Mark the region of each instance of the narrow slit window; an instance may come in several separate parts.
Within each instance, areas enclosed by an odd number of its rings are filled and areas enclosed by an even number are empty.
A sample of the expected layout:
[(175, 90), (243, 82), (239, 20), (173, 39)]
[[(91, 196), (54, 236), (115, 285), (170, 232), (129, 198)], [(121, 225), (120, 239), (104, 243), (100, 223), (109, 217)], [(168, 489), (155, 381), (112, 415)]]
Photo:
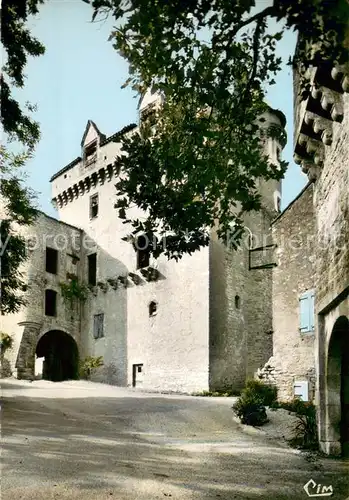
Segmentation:
[(97, 254), (95, 253), (88, 256), (88, 284), (94, 286), (96, 285), (97, 269)]
[(57, 292), (53, 290), (49, 289), (48, 289), (46, 290), (45, 291), (45, 315), (48, 316), (56, 316), (57, 296)]
[(152, 301), (149, 304), (148, 309), (149, 307), (149, 315), (150, 317), (156, 315), (158, 306), (157, 303), (158, 302)]
[(241, 300), (239, 295), (236, 295), (235, 298), (235, 307), (236, 309), (240, 309), (241, 304)]
[(58, 251), (55, 249), (48, 247), (46, 247), (46, 272), (48, 272), (52, 274), (57, 274), (58, 264)]

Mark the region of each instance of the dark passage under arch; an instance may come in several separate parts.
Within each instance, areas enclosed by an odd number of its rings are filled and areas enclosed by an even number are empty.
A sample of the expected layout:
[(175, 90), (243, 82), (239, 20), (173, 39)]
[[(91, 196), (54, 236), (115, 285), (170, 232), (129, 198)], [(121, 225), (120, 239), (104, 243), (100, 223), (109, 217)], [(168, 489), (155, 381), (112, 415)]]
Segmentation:
[(75, 340), (69, 335), (62, 331), (57, 330), (53, 330), (46, 333), (39, 341), (36, 348), (36, 355), (39, 357), (44, 357), (43, 370), (43, 379), (54, 381), (72, 380), (78, 378), (78, 349)]
[(347, 317), (341, 315), (334, 325), (329, 345), (327, 376), (327, 388), (328, 394), (327, 398), (330, 403), (328, 407), (329, 422), (332, 427), (332, 431), (338, 431), (341, 447), (342, 455), (348, 457), (349, 455), (349, 351), (348, 347), (349, 337), (349, 321)]

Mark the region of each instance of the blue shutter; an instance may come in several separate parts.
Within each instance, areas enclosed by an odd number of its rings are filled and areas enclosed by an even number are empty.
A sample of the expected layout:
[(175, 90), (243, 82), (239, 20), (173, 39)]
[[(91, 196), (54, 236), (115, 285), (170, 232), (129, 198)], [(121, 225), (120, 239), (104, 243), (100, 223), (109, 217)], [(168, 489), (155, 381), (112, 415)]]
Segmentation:
[(301, 332), (305, 332), (309, 331), (310, 327), (310, 298), (308, 292), (306, 292), (301, 295), (299, 299), (300, 315), (300, 330)]
[(300, 332), (313, 332), (315, 328), (315, 293), (313, 289), (302, 294), (299, 299), (300, 305)]
[(314, 331), (315, 329), (315, 291), (313, 290), (309, 292), (310, 296), (309, 300), (310, 304), (310, 308), (309, 306), (310, 312), (310, 331)]

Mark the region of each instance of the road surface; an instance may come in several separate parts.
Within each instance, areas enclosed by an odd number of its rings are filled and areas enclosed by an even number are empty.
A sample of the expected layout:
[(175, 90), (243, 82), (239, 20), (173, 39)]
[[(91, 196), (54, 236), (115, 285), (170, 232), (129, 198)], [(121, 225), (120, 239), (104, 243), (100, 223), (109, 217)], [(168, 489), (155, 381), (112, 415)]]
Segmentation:
[(343, 500), (349, 497), (348, 461), (330, 459), (313, 460), (280, 442), (268, 438), (259, 432), (248, 432), (232, 419), (232, 398), (201, 398), (189, 396), (148, 394), (129, 389), (79, 381), (58, 383), (44, 381), (26, 382), (6, 379), (2, 384), (2, 500), (106, 500), (207, 499), (241, 500), (266, 499), (289, 499), (300, 500), (309, 498), (303, 487), (311, 479), (318, 485), (333, 486), (333, 499)]

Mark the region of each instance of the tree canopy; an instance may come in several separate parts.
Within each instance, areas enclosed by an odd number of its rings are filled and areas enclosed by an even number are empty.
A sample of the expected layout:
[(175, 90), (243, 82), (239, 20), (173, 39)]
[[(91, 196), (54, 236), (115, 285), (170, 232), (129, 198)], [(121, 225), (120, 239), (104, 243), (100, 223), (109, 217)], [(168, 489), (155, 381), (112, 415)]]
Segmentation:
[[(338, 64), (343, 63), (347, 54), (342, 44), (348, 17), (348, 3), (344, 0), (276, 0), (258, 12), (255, 1), (247, 0), (165, 0), (146, 2), (142, 0), (92, 0), (93, 20), (112, 15), (117, 23), (109, 37), (114, 47), (129, 63), (129, 77), (125, 83), (142, 95), (150, 87), (164, 95), (164, 105), (144, 120), (139, 133), (126, 139), (123, 146), (124, 155), (119, 160), (120, 178), (116, 185), (118, 198), (116, 205), (120, 217), (132, 225), (131, 239), (142, 233), (166, 237), (166, 248), (157, 245), (150, 248), (155, 257), (164, 252), (169, 258), (180, 258), (183, 253), (190, 253), (208, 244), (210, 228), (215, 227), (221, 239), (232, 226), (241, 233), (244, 213), (261, 208), (261, 201), (257, 185), (258, 179), (282, 179), (287, 164), (271, 165), (261, 146), (262, 124), (257, 120), (267, 108), (265, 100), (267, 88), (275, 83), (275, 76), (281, 67), (281, 61), (275, 52), (286, 28), (299, 32), (297, 53), (289, 55), (292, 62), (305, 68), (329, 59)], [(128, 209), (135, 205), (145, 211), (145, 218), (133, 219)], [(272, 32), (268, 23), (272, 19), (283, 22), (282, 28)], [(304, 97), (309, 89), (304, 80)]]
[(0, 309), (3, 314), (17, 311), (24, 302), (23, 293), (26, 289), (26, 284), (19, 267), (26, 260), (25, 242), (17, 230), (18, 226), (32, 223), (37, 213), (33, 205), (35, 197), (33, 191), (24, 185), (24, 167), (40, 137), (39, 125), (29, 114), (36, 108), (27, 102), (25, 112), (19, 103), (13, 96), (13, 88), (23, 88), (25, 81), (25, 76), (24, 72), (28, 56), (38, 56), (44, 53), (44, 46), (32, 36), (26, 24), (29, 15), (37, 13), (42, 0), (30, 0), (19, 2), (12, 0), (3, 0), (1, 11), (1, 40), (5, 55), (5, 61), (1, 76), (1, 119), (2, 127), (9, 141), (16, 141), (23, 151), (16, 153), (3, 145), (0, 149), (0, 172), (1, 176), (0, 185), (1, 214), (3, 218), (0, 222), (0, 270), (1, 284)]

